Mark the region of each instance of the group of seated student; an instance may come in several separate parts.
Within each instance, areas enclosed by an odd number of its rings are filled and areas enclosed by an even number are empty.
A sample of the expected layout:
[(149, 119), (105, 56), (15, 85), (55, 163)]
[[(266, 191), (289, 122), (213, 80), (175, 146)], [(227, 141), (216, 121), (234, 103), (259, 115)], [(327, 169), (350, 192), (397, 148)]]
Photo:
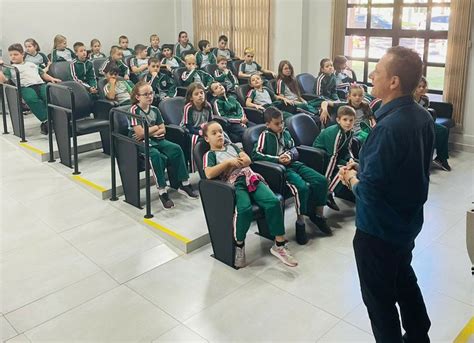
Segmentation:
[[(241, 142), (246, 129), (254, 124), (248, 120), (245, 110), (237, 99), (238, 78), (248, 78), (250, 89), (245, 96), (245, 106), (261, 111), (267, 128), (260, 136), (251, 156), (252, 160), (265, 160), (285, 165), (288, 185), (296, 200), (296, 238), (303, 245), (307, 240), (304, 227), (305, 215), (322, 231), (330, 236), (331, 230), (323, 215), (323, 207), (327, 205), (334, 210), (340, 210), (333, 197), (344, 187), (338, 177), (338, 168), (354, 159), (352, 139), (363, 144), (376, 124), (375, 112), (381, 105), (381, 101), (366, 93), (362, 84), (358, 83), (344, 56), (336, 56), (334, 65), (330, 58), (320, 60), (320, 71), (315, 83), (313, 98), (304, 100), (290, 61), (284, 60), (279, 63), (277, 74), (263, 68), (253, 60), (255, 53), (254, 48), (246, 48), (237, 76), (227, 66), (236, 55), (227, 47), (228, 38), (220, 35), (218, 47), (212, 50), (208, 40), (201, 40), (196, 53), (185, 31), (181, 31), (176, 46), (168, 45), (160, 46), (159, 35), (150, 35), (150, 45), (137, 44), (134, 50), (128, 48), (128, 37), (121, 36), (96, 76), (91, 60), (104, 57), (99, 39), (92, 39), (89, 51), (82, 42), (75, 42), (72, 50), (67, 47), (67, 38), (61, 35), (55, 36), (51, 60), (41, 52), (38, 43), (31, 37), (24, 42), (25, 51), (20, 43), (8, 47), (10, 62), (20, 71), (21, 91), (23, 99), (41, 123), (41, 133), (47, 134), (46, 82), (62, 82), (46, 73), (52, 62), (69, 61), (72, 79), (82, 84), (94, 100), (98, 98), (98, 77), (104, 77), (106, 81), (103, 92), (107, 99), (115, 101), (120, 105), (131, 105), (130, 111), (144, 116), (150, 125), (150, 134), (152, 143), (151, 164), (162, 204), (167, 209), (175, 206), (166, 191), (164, 173), (167, 163), (171, 163), (178, 174), (170, 185), (192, 198), (198, 197), (189, 184), (185, 158), (182, 148), (164, 139), (165, 131), (163, 120), (157, 106), (159, 102), (177, 96), (177, 85), (170, 72), (179, 67), (187, 68), (181, 75), (182, 85), (187, 87), (182, 125), (190, 135), (191, 151), (199, 140), (206, 140), (212, 148), (204, 157), (205, 175), (221, 178), (237, 185), (237, 249), (236, 265), (243, 265), (245, 258), (243, 243), (252, 216), (248, 206), (250, 198), (259, 203), (272, 219), (270, 226), (277, 240), (271, 252), (289, 265), (298, 264), (287, 249), (279, 206), (275, 207), (275, 197), (264, 183), (248, 185), (249, 180), (260, 180), (261, 176), (252, 174), (248, 166), (250, 158), (234, 144)], [(323, 175), (300, 162), (290, 134), (284, 127), (285, 120), (300, 111), (316, 116), (323, 129), (314, 140), (314, 146), (325, 150), (329, 162)], [(449, 129), (435, 123), (437, 155), (433, 162), (442, 169), (449, 171), (448, 137)], [(426, 79), (422, 78), (413, 96), (416, 102), (427, 108), (429, 104)], [(143, 139), (143, 128), (136, 122), (131, 121), (130, 134), (137, 139)], [(8, 68), (0, 74), (0, 83), (16, 77)], [(217, 65), (212, 76), (202, 69), (209, 64)], [(224, 127), (214, 120), (214, 116), (226, 118)], [(266, 81), (276, 77), (275, 89)], [(128, 66), (124, 61), (124, 55), (132, 56)]]

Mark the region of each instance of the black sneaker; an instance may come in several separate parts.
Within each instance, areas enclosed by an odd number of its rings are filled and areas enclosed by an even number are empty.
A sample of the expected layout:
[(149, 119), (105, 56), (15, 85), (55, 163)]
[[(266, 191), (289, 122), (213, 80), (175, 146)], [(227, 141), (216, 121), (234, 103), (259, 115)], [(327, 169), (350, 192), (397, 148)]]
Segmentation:
[(46, 135), (48, 135), (48, 126), (47, 122), (43, 122), (42, 124), (41, 122), (40, 128), (41, 134)]
[(308, 241), (308, 240), (305, 228), (305, 224), (303, 222), (302, 224), (297, 221), (295, 224), (296, 230), (296, 239), (297, 243), (301, 245), (305, 245)]
[(446, 171), (451, 171), (451, 169), (450, 165), (449, 165), (447, 160), (442, 159), (438, 157), (436, 157), (433, 161), (433, 163), (442, 169)]
[(328, 194), (327, 201), (327, 206), (332, 209), (336, 211), (340, 211), (340, 209), (335, 201), (335, 200), (332, 194)]
[(316, 214), (312, 214), (314, 215), (310, 215), (310, 220), (316, 225), (319, 230), (328, 236), (332, 236), (332, 231), (330, 227), (328, 226), (326, 218), (318, 215)]
[(169, 197), (168, 193), (164, 193), (160, 195), (159, 196), (159, 197), (163, 205), (164, 209), (170, 209), (174, 207), (174, 203), (173, 202)]
[(179, 187), (178, 192), (179, 192), (187, 196), (192, 199), (196, 199), (199, 197), (197, 193), (197, 192), (194, 191), (191, 185), (182, 186), (183, 186)]

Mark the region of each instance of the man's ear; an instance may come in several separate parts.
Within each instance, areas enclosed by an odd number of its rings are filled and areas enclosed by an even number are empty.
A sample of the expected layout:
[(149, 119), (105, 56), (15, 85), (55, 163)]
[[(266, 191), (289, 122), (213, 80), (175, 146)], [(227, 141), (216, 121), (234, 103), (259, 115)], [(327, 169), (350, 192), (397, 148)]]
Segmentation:
[(390, 80), (390, 89), (393, 90), (399, 89), (401, 88), (401, 84), (400, 79), (398, 76), (392, 76)]

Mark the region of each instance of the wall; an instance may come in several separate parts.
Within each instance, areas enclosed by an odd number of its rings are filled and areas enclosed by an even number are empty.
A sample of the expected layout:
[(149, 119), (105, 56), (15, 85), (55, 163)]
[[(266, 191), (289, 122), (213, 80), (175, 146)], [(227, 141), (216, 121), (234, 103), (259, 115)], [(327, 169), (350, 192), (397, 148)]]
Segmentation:
[[(150, 34), (155, 33), (159, 34), (162, 43), (176, 43), (177, 32), (175, 12), (175, 0), (136, 0), (132, 1), (118, 0), (95, 1), (89, 0), (48, 0), (44, 1), (6, 0), (0, 0), (0, 7), (3, 2), (0, 14), (1, 31), (4, 37), (1, 41), (5, 57), (8, 45), (17, 42), (23, 42), (26, 38), (33, 37), (38, 41), (43, 51), (48, 52), (52, 49), (53, 37), (60, 32), (67, 37), (70, 48), (75, 41), (82, 41), (88, 46), (92, 38), (99, 38), (103, 46), (103, 52), (108, 53), (111, 45), (117, 44), (118, 36), (124, 34), (129, 37), (130, 47), (138, 43), (148, 44)], [(140, 10), (140, 15), (131, 20), (126, 19), (130, 12)]]
[(332, 0), (275, 0), (272, 2), (273, 20), (273, 26), (271, 30), (271, 46), (272, 57), (270, 63), (272, 70), (276, 71), (279, 61), (283, 59), (288, 59), (293, 65), (296, 74), (303, 72), (308, 72), (316, 75), (319, 71), (319, 62), (322, 58), (330, 56), (331, 44), (331, 35), (332, 27), (331, 22)]

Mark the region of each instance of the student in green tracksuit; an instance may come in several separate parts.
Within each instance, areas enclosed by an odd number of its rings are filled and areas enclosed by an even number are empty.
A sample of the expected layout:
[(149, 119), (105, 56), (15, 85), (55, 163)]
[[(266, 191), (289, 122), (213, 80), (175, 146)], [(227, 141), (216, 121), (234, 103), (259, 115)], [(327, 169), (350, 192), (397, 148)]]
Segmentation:
[(211, 49), (210, 42), (207, 40), (201, 40), (198, 44), (200, 51), (196, 52), (195, 56), (196, 58), (196, 62), (199, 69), (203, 69), (206, 65), (213, 64), (217, 63), (216, 62), (215, 56), (211, 53)]
[[(21, 88), (21, 96), (26, 103), (30, 108), (32, 112), (38, 119), (41, 123), (40, 128), (42, 134), (48, 134), (47, 118), (48, 118), (47, 106), (46, 85), (44, 81), (57, 83), (62, 81), (52, 77), (46, 73), (34, 63), (24, 61), (24, 51), (22, 45), (18, 43), (8, 47), (9, 57), (12, 65), (18, 69), (20, 77), (19, 84)], [(5, 69), (5, 74), (3, 74), (0, 67), (0, 83), (4, 83), (8, 80), (12, 80), (16, 84), (18, 84), (18, 80), (16, 80), (16, 74), (12, 73), (10, 69)]]
[(162, 51), (159, 45), (160, 43), (160, 39), (158, 35), (156, 34), (152, 34), (150, 37), (150, 45), (147, 49), (147, 57), (151, 58), (152, 57), (157, 58), (161, 58)]
[(129, 80), (130, 75), (130, 71), (128, 66), (122, 61), (123, 55), (123, 50), (119, 47), (113, 46), (110, 51), (110, 56), (102, 65), (99, 70), (99, 75), (105, 76), (105, 73), (112, 67), (117, 67), (119, 70), (119, 76), (123, 77), (125, 80)]
[(122, 49), (123, 57), (132, 56), (134, 55), (134, 50), (128, 47), (129, 43), (128, 37), (123, 35), (119, 37), (119, 47)]
[[(433, 162), (436, 165), (446, 171), (451, 171), (451, 168), (448, 162), (449, 156), (449, 151), (448, 153), (449, 145), (449, 129), (442, 125), (435, 122), (434, 126), (435, 128), (435, 147), (437, 155)], [(422, 77), (417, 88), (416, 89), (414, 94), (414, 98), (416, 102), (425, 108), (429, 108), (429, 99), (426, 93), (428, 89), (428, 84), (426, 78)]]
[(344, 166), (350, 161), (354, 159), (352, 151), (353, 128), (356, 115), (356, 111), (348, 105), (339, 107), (337, 114), (337, 124), (328, 127), (322, 130), (313, 143), (313, 147), (324, 150), (329, 160), (325, 175), (329, 182), (328, 193), (328, 199), (327, 206), (339, 212), (339, 208), (335, 202), (333, 196), (334, 192), (339, 192), (343, 186), (338, 175), (340, 165)]
[(334, 71), (333, 62), (328, 58), (323, 58), (320, 62), (320, 72), (316, 80), (314, 87), (314, 93), (319, 96), (322, 96), (328, 100), (336, 101), (340, 100), (336, 88), (336, 77)]
[(242, 142), (242, 136), (246, 129), (249, 122), (242, 107), (236, 97), (232, 95), (227, 95), (224, 86), (218, 82), (213, 82), (210, 87), (210, 90), (215, 98), (214, 105), (214, 114), (228, 119), (229, 123), (225, 128), (226, 133), (228, 134), (232, 142)]
[(234, 92), (239, 85), (239, 82), (237, 78), (227, 67), (227, 58), (221, 55), (217, 57), (217, 68), (215, 71), (213, 76), (215, 80), (221, 83), (225, 88), (226, 92)]
[[(226, 144), (223, 130), (219, 123), (211, 120), (203, 129), (204, 140), (210, 144), (210, 149), (203, 157), (203, 168), (207, 179), (219, 179), (235, 186), (235, 201), (236, 205), (233, 222), (234, 226), (235, 251), (234, 266), (240, 269), (246, 265), (245, 256), (245, 238), (253, 218), (252, 202), (257, 203), (263, 210), (270, 232), (275, 238), (275, 243), (269, 251), (285, 264), (292, 267), (296, 266), (298, 262), (291, 254), (286, 240), (282, 208), (279, 200), (266, 184), (264, 179), (249, 168), (251, 161), (248, 155), (233, 144)], [(231, 228), (221, 228), (227, 230)]]
[(73, 46), (77, 58), (73, 60), (70, 64), (70, 70), (72, 79), (77, 82), (81, 83), (95, 99), (98, 92), (97, 87), (97, 82), (93, 65), (91, 61), (87, 59), (87, 51), (85, 45), (81, 42), (76, 42)]
[[(286, 105), (282, 102), (274, 98), (273, 93), (269, 88), (265, 87), (261, 76), (257, 74), (252, 74), (249, 80), (251, 88), (248, 92), (246, 96), (246, 106), (262, 111), (271, 106), (277, 107), (280, 109), (284, 108)], [(286, 111), (282, 111), (285, 120), (293, 115), (292, 113)]]
[(297, 240), (301, 245), (307, 241), (304, 220), (304, 215), (309, 216), (310, 220), (323, 232), (328, 235), (332, 234), (331, 230), (326, 221), (326, 219), (323, 215), (323, 209), (327, 202), (328, 182), (326, 178), (316, 171), (297, 160), (298, 156), (294, 142), (288, 130), (284, 128), (282, 112), (274, 107), (268, 107), (264, 113), (264, 119), (268, 128), (261, 133), (254, 147), (252, 154), (253, 160), (262, 160), (281, 164), (286, 167), (286, 171), (287, 185), (295, 197), (295, 205), (298, 218), (296, 224), (296, 230)]
[(69, 61), (69, 62), (76, 58), (76, 56), (72, 50), (67, 47), (67, 40), (65, 36), (59, 34), (54, 37), (54, 41), (53, 48), (51, 55), (51, 62)]
[[(174, 171), (168, 173), (171, 187), (179, 191), (189, 197), (194, 199), (199, 198), (197, 194), (189, 183), (189, 176), (185, 160), (184, 154), (180, 146), (165, 139), (166, 129), (160, 111), (155, 107), (151, 105), (153, 98), (153, 91), (150, 85), (144, 81), (140, 81), (135, 86), (131, 94), (132, 102), (130, 112), (141, 117), (146, 120), (149, 126), (150, 144), (150, 162), (153, 176), (157, 184), (160, 199), (165, 209), (169, 209), (174, 207), (174, 203), (169, 197), (166, 188), (165, 170), (169, 165)], [(133, 117), (130, 120), (129, 135), (139, 141), (144, 140), (144, 131), (140, 121)], [(139, 150), (143, 151), (143, 147)]]
[(180, 57), (174, 55), (173, 52), (173, 46), (171, 45), (163, 45), (162, 50), (162, 55), (163, 57), (161, 61), (161, 67), (165, 67), (170, 72), (175, 69), (180, 67), (184, 67), (184, 64)]
[(186, 31), (181, 31), (178, 36), (178, 41), (175, 46), (174, 51), (175, 51), (175, 55), (179, 57), (182, 57), (183, 52), (188, 51), (192, 52), (193, 55), (196, 51), (193, 45), (189, 42), (189, 39)]
[(182, 73), (181, 78), (184, 87), (186, 87), (193, 83), (202, 84), (206, 91), (210, 88), (209, 87), (214, 80), (212, 76), (207, 73), (203, 71), (198, 69), (196, 63), (196, 57), (190, 54), (185, 56), (185, 65), (187, 70)]
[(324, 99), (325, 98), (321, 97), (307, 101), (301, 97), (301, 92), (295, 77), (293, 67), (288, 60), (284, 60), (279, 63), (277, 80), (275, 93), (277, 98), (288, 105), (293, 105), (300, 109), (310, 112), (315, 115), (319, 114), (319, 110)]
[(157, 104), (164, 99), (176, 96), (177, 92), (176, 85), (174, 79), (164, 72), (160, 72), (160, 68), (161, 64), (159, 59), (154, 57), (148, 58), (148, 72), (143, 80), (147, 82), (152, 86), (152, 88), (155, 93), (154, 98), (154, 104)]
[(336, 117), (338, 109), (342, 106), (349, 106), (353, 108), (356, 114), (354, 122), (354, 126), (352, 130), (356, 139), (362, 144), (364, 143), (375, 124), (375, 119), (369, 103), (364, 100), (371, 98), (367, 96), (361, 84), (353, 83), (347, 87), (348, 91), (347, 96), (347, 102), (341, 102), (323, 101), (321, 108), (320, 121), (328, 127), (336, 123)]

